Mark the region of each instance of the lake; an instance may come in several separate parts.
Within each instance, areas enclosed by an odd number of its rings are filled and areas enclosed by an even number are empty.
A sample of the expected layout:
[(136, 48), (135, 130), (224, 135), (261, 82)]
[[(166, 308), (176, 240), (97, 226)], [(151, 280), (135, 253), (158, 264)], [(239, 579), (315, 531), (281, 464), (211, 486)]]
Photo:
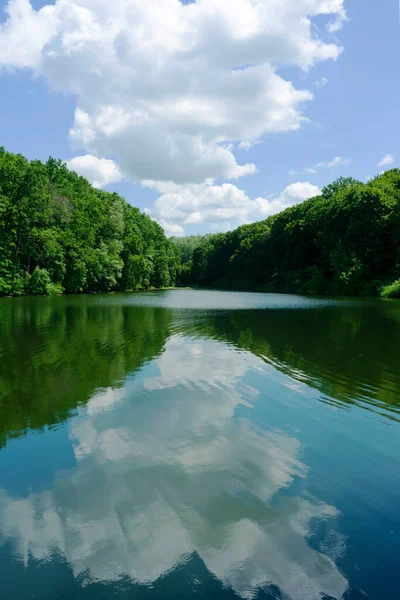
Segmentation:
[(0, 299), (0, 596), (1, 600), (206, 599), (278, 599), (282, 600), (355, 599), (395, 600), (400, 597), (400, 301), (323, 299), (283, 295), (184, 290), (160, 292), (33, 298)]

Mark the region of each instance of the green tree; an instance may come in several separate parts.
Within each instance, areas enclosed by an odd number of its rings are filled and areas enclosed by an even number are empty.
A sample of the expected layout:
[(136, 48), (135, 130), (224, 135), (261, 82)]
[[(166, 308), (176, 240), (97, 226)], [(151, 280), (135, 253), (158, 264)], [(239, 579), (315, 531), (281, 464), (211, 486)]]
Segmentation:
[(192, 243), (189, 237), (185, 246), (185, 239), (173, 240), (179, 249), (185, 248), (185, 262), (190, 268), (181, 269), (181, 278), (187, 283), (204, 286), (315, 294), (378, 295), (382, 287), (400, 278), (400, 169), (393, 169), (365, 184), (351, 178), (341, 178), (322, 189), (321, 195), (294, 206), (261, 222), (243, 226), (233, 231), (204, 238), (194, 248), (190, 259), (186, 250)]
[[(39, 161), (28, 161), (20, 155), (15, 155), (0, 148), (0, 295), (15, 295), (25, 293), (58, 293), (63, 288), (69, 293), (147, 288), (174, 284), (180, 261), (177, 249), (166, 237), (160, 226), (116, 194), (95, 189), (84, 178), (69, 170), (63, 162), (50, 158), (44, 165)], [(35, 274), (36, 266), (41, 270)]]

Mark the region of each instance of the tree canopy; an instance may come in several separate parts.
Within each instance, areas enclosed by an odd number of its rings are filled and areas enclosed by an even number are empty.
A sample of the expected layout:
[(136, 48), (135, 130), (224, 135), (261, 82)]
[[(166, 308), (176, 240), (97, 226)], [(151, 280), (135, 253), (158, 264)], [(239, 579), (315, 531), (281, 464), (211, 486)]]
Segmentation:
[(119, 291), (173, 286), (177, 283), (188, 285), (312, 294), (373, 295), (382, 292), (385, 297), (400, 296), (400, 169), (392, 169), (365, 184), (350, 178), (341, 178), (322, 189), (321, 194), (260, 222), (242, 226), (228, 233), (167, 239), (161, 226), (116, 194), (96, 189), (84, 178), (69, 170), (62, 161), (51, 158), (44, 164), (37, 160), (31, 161), (0, 148), (0, 295), (45, 294)]
[[(186, 257), (186, 265), (183, 271), (184, 283), (230, 289), (261, 289), (266, 291), (313, 294), (358, 295), (376, 295), (386, 285), (396, 282), (385, 295), (396, 295), (400, 273), (400, 169), (393, 169), (365, 184), (350, 178), (341, 178), (324, 188), (320, 195), (290, 208), (261, 222), (242, 226), (233, 231), (205, 237), (194, 247), (191, 258)], [(185, 240), (181, 239), (178, 244), (185, 247)]]
[(0, 295), (71, 293), (90, 291), (107, 291), (169, 286), (175, 284), (180, 255), (175, 245), (167, 239), (162, 228), (154, 221), (129, 204), (116, 193), (110, 193), (93, 188), (86, 179), (69, 170), (63, 162), (51, 158), (44, 164), (37, 160), (29, 161), (21, 155), (16, 155), (0, 148)]

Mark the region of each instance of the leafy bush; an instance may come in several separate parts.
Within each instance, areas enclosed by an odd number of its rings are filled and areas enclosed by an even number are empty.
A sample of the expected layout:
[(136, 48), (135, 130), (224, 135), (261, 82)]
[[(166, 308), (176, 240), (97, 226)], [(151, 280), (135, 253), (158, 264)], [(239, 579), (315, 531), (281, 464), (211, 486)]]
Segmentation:
[(384, 287), (381, 291), (381, 296), (384, 298), (400, 298), (400, 279), (395, 281), (391, 284)]
[(3, 295), (17, 296), (25, 294), (26, 284), (27, 278), (25, 273), (21, 272), (13, 272), (5, 273), (3, 277), (0, 271), (0, 296)]
[(65, 290), (64, 289), (60, 283), (51, 283), (46, 286), (47, 295), (58, 295), (62, 294)]
[(49, 274), (46, 269), (41, 269), (38, 267), (36, 267), (29, 279), (26, 286), (28, 292), (34, 295), (55, 295), (60, 294), (64, 291), (60, 283), (53, 283), (50, 278)]
[(14, 274), (12, 278), (11, 286), (11, 290), (10, 294), (15, 296), (19, 296), (25, 294), (25, 292), (27, 281), (27, 274), (22, 272), (19, 272)]

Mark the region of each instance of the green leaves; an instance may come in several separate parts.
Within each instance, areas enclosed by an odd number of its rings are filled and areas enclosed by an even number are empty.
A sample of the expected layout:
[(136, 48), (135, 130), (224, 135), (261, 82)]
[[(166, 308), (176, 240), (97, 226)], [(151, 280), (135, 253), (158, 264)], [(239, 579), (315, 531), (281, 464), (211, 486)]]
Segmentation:
[(65, 164), (52, 158), (44, 165), (39, 161), (28, 162), (25, 158), (0, 149), (0, 294), (11, 295), (26, 293), (36, 294), (70, 293), (89, 291), (106, 291), (166, 286), (175, 283), (179, 261), (179, 255), (172, 243), (167, 240), (161, 227), (119, 196), (95, 189), (83, 178), (68, 170)]
[[(366, 185), (352, 178), (341, 178), (324, 188), (321, 196), (310, 199), (262, 222), (240, 227), (232, 232), (203, 238), (193, 247), (190, 274), (182, 269), (182, 279), (198, 285), (310, 294), (378, 295), (383, 284), (400, 276), (400, 169), (392, 169)], [(193, 244), (192, 238), (175, 240), (178, 247), (184, 249), (186, 264), (191, 264), (186, 250)], [(386, 294), (396, 294), (396, 281), (393, 290)]]
[(391, 284), (384, 287), (383, 288), (381, 292), (381, 296), (384, 298), (400, 298), (400, 279), (395, 281)]
[(64, 291), (60, 284), (56, 284), (51, 281), (49, 274), (46, 269), (41, 269), (38, 267), (36, 267), (31, 276), (27, 280), (25, 287), (26, 291), (34, 295), (53, 295), (60, 294)]

